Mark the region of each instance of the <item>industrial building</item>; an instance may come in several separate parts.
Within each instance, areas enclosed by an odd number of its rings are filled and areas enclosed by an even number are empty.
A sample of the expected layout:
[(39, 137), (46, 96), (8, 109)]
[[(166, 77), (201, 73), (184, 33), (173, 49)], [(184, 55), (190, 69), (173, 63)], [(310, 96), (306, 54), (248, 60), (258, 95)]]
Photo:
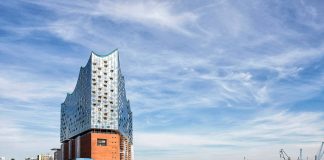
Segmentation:
[(133, 160), (133, 155), (132, 114), (130, 107), (130, 103), (126, 96), (124, 77), (121, 73), (118, 50), (105, 55), (99, 55), (92, 52), (86, 65), (80, 68), (79, 76), (74, 90), (71, 94), (67, 94), (65, 101), (61, 105), (61, 118), (60, 135), (62, 159), (67, 160), (81, 158), (90, 158), (94, 160)]

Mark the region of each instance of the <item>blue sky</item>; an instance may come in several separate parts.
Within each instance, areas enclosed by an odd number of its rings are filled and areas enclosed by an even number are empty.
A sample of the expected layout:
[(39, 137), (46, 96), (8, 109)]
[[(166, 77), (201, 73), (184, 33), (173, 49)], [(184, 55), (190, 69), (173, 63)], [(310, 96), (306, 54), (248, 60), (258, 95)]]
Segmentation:
[(251, 160), (263, 159), (268, 160), (278, 159), (278, 150), (283, 148), (295, 159), (300, 148), (304, 148), (304, 154), (312, 159), (324, 137), (324, 18), (324, 2), (311, 0), (284, 1), (280, 0), (255, 0), (235, 1), (228, 0), (210, 1), (186, 0), (164, 1), (57, 1), (25, 0), (17, 1), (5, 0), (0, 5), (0, 156), (13, 157), (20, 159), (40, 153), (48, 153), (50, 148), (59, 147), (59, 119), (60, 105), (64, 100), (66, 93), (72, 91), (76, 83), (80, 67), (85, 65), (92, 51), (102, 55), (118, 48), (120, 52), (122, 71), (126, 79), (127, 94), (134, 114), (135, 158), (143, 160), (175, 160), (218, 159), (236, 160), (246, 156)]

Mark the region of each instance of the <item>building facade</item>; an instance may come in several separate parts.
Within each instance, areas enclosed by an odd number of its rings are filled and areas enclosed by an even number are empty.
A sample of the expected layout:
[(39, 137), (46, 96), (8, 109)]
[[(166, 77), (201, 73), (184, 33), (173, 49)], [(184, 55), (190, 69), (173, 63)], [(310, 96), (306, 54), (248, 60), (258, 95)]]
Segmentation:
[(54, 157), (53, 155), (54, 159), (55, 160), (62, 160), (62, 156), (61, 149), (55, 148), (51, 149), (54, 151)]
[(120, 69), (118, 49), (106, 55), (99, 55), (93, 52), (92, 53), (85, 67), (81, 67), (79, 75), (75, 89), (71, 94), (67, 94), (65, 101), (61, 105), (61, 125), (60, 134), (62, 159), (67, 160), (81, 158), (90, 158), (96, 160), (131, 160), (133, 156), (132, 149), (133, 144), (132, 127), (132, 113), (130, 108), (130, 104), (126, 96), (124, 77), (123, 76)]
[(37, 155), (37, 160), (53, 160), (54, 159), (52, 155), (48, 154), (39, 154), (41, 155)]

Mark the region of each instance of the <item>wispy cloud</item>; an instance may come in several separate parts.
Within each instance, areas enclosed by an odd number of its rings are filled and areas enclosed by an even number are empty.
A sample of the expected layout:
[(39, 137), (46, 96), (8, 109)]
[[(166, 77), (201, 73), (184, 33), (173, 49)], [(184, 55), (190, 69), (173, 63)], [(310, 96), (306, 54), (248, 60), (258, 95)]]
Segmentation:
[[(17, 153), (11, 151), (14, 150), (20, 150), (24, 151), (24, 157), (32, 157), (36, 156), (40, 152), (45, 153), (49, 153), (50, 148), (58, 146), (58, 138), (57, 134), (51, 134), (47, 128), (36, 128), (33, 130), (26, 130), (23, 128), (28, 127), (17, 123), (8, 117), (4, 117), (0, 117), (1, 122), (0, 127), (3, 130), (0, 134), (0, 141), (2, 145), (0, 145), (1, 154), (5, 154), (8, 157), (18, 157)], [(16, 115), (10, 115), (13, 116), (19, 116), (20, 114)], [(52, 123), (46, 124), (48, 125)]]
[[(235, 125), (232, 127), (230, 126), (225, 130), (210, 133), (196, 130), (190, 130), (182, 131), (181, 134), (172, 132), (170, 133), (156, 132), (152, 133), (138, 132), (135, 139), (136, 146), (140, 148), (139, 152), (149, 151), (153, 148), (158, 151), (168, 148), (169, 149), (168, 153), (178, 155), (178, 154), (182, 155), (182, 148), (186, 148), (186, 151), (194, 153), (190, 156), (199, 156), (205, 158), (215, 156), (215, 151), (217, 156), (221, 156), (227, 148), (231, 148), (232, 152), (227, 152), (229, 155), (230, 153), (241, 154), (237, 157), (242, 157), (247, 155), (257, 159), (255, 152), (260, 152), (265, 155), (270, 159), (278, 157), (277, 153), (280, 147), (289, 146), (292, 147), (292, 144), (297, 144), (295, 152), (297, 152), (298, 146), (302, 146), (310, 155), (316, 154), (306, 150), (313, 149), (313, 145), (319, 145), (324, 131), (319, 123), (323, 121), (323, 113), (315, 113), (311, 112), (301, 113), (292, 113), (288, 111), (274, 111), (268, 110), (268, 111), (260, 113), (250, 120), (240, 122), (239, 128)], [(140, 159), (150, 159), (151, 157), (141, 156)], [(160, 155), (159, 154), (159, 153), (152, 156)], [(268, 150), (264, 150), (266, 147)], [(292, 151), (290, 147), (289, 151)], [(282, 144), (284, 142), (284, 146)]]
[(198, 16), (191, 12), (176, 11), (170, 3), (166, 2), (151, 1), (147, 2), (142, 1), (138, 2), (131, 1), (125, 2), (115, 2), (103, 1), (98, 4), (99, 9), (94, 13), (101, 15), (106, 15), (118, 21), (123, 20), (131, 22), (136, 22), (142, 24), (146, 26), (156, 26), (163, 29), (163, 28), (173, 30), (187, 35), (194, 34), (188, 30), (187, 25), (195, 23)]
[[(297, 2), (269, 1), (250, 1), (246, 2), (226, 1), (211, 2), (207, 1), (97, 1), (93, 2), (85, 1), (22, 1), (0, 4), (1, 13), (0, 20), (0, 34), (3, 38), (0, 42), (0, 120), (6, 123), (1, 125), (10, 135), (15, 144), (21, 143), (23, 134), (36, 129), (40, 132), (28, 134), (26, 144), (31, 142), (34, 150), (30, 150), (24, 145), (20, 147), (22, 159), (27, 153), (46, 152), (38, 148), (34, 142), (47, 141), (57, 146), (59, 110), (60, 104), (64, 99), (65, 93), (73, 90), (80, 66), (85, 65), (91, 49), (102, 54), (119, 47), (122, 69), (126, 81), (127, 95), (130, 100), (134, 116), (135, 154), (142, 159), (210, 159), (216, 157), (220, 159), (239, 159), (246, 155), (251, 159), (261, 159), (257, 156), (276, 159), (279, 149), (284, 147), (289, 153), (293, 153), (302, 146), (311, 157), (323, 134), (323, 130), (320, 125), (324, 119), (322, 106), (323, 88), (323, 23), (322, 18), (324, 13), (320, 2), (301, 1)], [(16, 145), (7, 146), (1, 145), (8, 141), (4, 135), (0, 135), (0, 154), (8, 154)], [(49, 144), (44, 144), (42, 148), (48, 148)]]
[[(68, 2), (64, 2), (51, 1), (47, 2), (39, 1), (35, 1), (30, 3), (32, 3), (49, 8), (58, 13), (57, 14), (62, 16), (62, 20), (59, 20), (53, 23), (48, 23), (48, 29), (52, 30), (60, 36), (66, 39), (77, 38), (79, 35), (82, 24), (86, 26), (96, 17), (112, 20), (120, 23), (122, 22), (140, 24), (146, 27), (151, 27), (164, 30), (169, 30), (178, 33), (190, 36), (196, 34), (187, 26), (193, 26), (197, 21), (198, 16), (192, 12), (178, 10), (173, 7), (173, 3), (165, 1), (136, 1), (138, 2), (130, 1), (99, 1), (95, 3), (90, 3), (85, 1), (81, 1), (77, 4)], [(90, 33), (92, 27), (96, 26), (93, 24), (87, 27), (86, 33)], [(80, 17), (76, 20), (74, 16)]]
[(64, 97), (65, 93), (72, 90), (74, 83), (66, 81), (54, 80), (50, 78), (41, 77), (35, 73), (28, 73), (28, 70), (16, 68), (6, 68), (0, 72), (1, 76), (0, 81), (1, 85), (0, 88), (0, 96), (2, 99), (6, 99), (18, 101), (24, 101), (29, 102), (37, 100), (39, 101), (44, 100), (60, 98)]

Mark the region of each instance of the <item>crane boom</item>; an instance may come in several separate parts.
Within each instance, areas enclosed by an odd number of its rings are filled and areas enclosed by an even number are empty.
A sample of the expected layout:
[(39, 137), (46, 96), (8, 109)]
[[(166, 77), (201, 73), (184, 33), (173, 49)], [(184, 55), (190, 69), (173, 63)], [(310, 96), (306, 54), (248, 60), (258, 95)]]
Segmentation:
[(286, 152), (282, 149), (279, 151), (280, 158), (282, 158), (284, 160), (291, 160), (291, 159)]
[(316, 160), (321, 160), (323, 156), (324, 152), (323, 149), (324, 142), (322, 142), (319, 150), (316, 156)]

